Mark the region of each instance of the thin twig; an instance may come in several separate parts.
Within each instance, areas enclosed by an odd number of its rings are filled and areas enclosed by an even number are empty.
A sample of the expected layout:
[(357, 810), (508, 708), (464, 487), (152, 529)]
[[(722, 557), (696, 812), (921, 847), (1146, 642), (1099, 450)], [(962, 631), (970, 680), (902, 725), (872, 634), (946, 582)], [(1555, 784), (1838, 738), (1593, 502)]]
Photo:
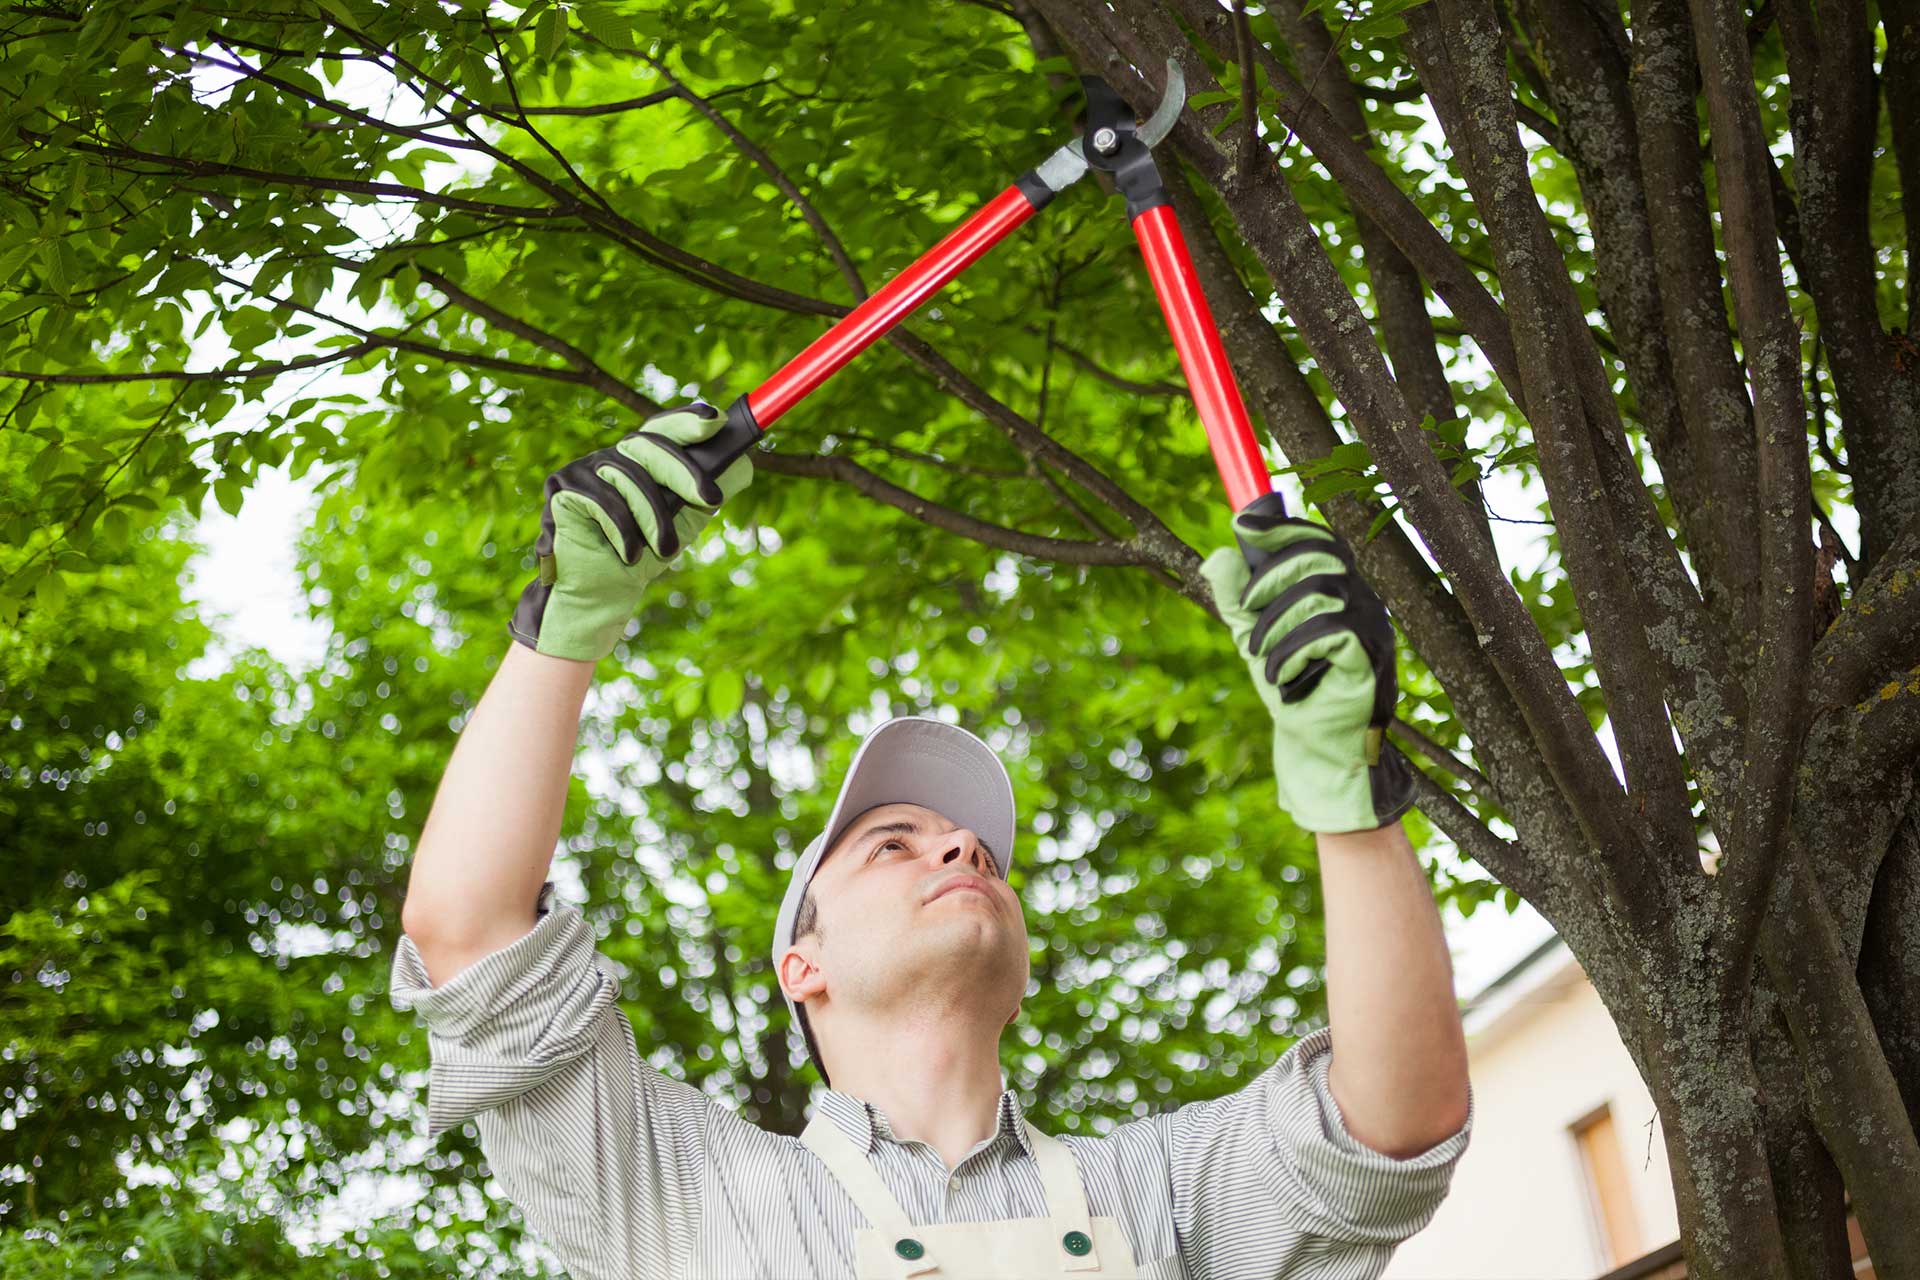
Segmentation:
[[(861, 275), (844, 245), (818, 210), (778, 164), (711, 104), (710, 100), (692, 89), (671, 73), (663, 62), (644, 52), (636, 50), (635, 54), (647, 62), (697, 111), (704, 116), (744, 155), (765, 173), (788, 199), (819, 238), (834, 261), (857, 302), (869, 296)], [(609, 50), (620, 54), (627, 51)]]
[[(1096, 362), (1084, 352), (1056, 337), (1052, 346), (1079, 368), (1107, 385), (1135, 395), (1170, 398), (1184, 397), (1187, 393), (1184, 386), (1170, 381), (1137, 381), (1115, 373)], [(1037, 327), (1030, 327), (1029, 332), (1040, 333)]]
[(1390, 725), (1396, 734), (1409, 743), (1431, 762), (1467, 783), (1487, 801), (1496, 803), (1494, 789), (1482, 773), (1431, 738), (1414, 724), (1396, 715)]
[(1245, 144), (1238, 162), (1243, 178), (1250, 179), (1255, 171), (1255, 156), (1260, 149), (1256, 95), (1256, 74), (1252, 47), (1253, 39), (1245, 0), (1236, 0), (1234, 8), (1234, 24), (1240, 83), (1240, 104), (1246, 136)]
[(953, 473), (991, 479), (1013, 479), (1025, 476), (1029, 472), (1013, 468), (992, 468), (954, 462), (934, 454), (909, 449), (884, 439), (860, 433), (835, 429), (832, 434), (837, 439), (862, 443), (906, 460), (936, 467)]
[(463, 308), (493, 325), (559, 355), (583, 374), (585, 383), (601, 391), (644, 417), (660, 412), (660, 405), (602, 367), (583, 351), (555, 335), (513, 316), (469, 294), (439, 273), (416, 263), (415, 268), (426, 283), (439, 290)]
[(1030, 534), (985, 522), (915, 494), (841, 456), (789, 454), (763, 448), (752, 455), (756, 469), (782, 474), (836, 480), (935, 527), (981, 543), (1039, 559), (1082, 565), (1135, 566), (1144, 562), (1138, 548), (1131, 540), (1124, 542), (1077, 541)]

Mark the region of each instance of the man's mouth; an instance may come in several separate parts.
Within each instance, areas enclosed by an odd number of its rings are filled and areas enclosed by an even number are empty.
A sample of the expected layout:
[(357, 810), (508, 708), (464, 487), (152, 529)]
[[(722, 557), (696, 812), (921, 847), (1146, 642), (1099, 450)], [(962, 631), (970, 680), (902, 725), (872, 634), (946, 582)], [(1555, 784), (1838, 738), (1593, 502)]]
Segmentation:
[(991, 899), (991, 895), (984, 885), (980, 884), (972, 878), (968, 877), (951, 882), (936, 893), (930, 902), (955, 893), (974, 892)]

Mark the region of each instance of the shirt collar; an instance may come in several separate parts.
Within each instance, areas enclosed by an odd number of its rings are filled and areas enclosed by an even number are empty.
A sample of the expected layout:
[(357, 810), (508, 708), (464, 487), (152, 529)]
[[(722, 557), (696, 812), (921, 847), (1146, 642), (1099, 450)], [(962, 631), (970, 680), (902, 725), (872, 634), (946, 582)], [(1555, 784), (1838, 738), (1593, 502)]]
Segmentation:
[[(817, 1108), (864, 1154), (870, 1154), (879, 1139), (900, 1142), (884, 1112), (854, 1095), (829, 1088), (821, 1096)], [(996, 1137), (1011, 1137), (1028, 1156), (1034, 1155), (1026, 1130), (1023, 1108), (1017, 1094), (1009, 1088), (1000, 1094), (996, 1107)]]

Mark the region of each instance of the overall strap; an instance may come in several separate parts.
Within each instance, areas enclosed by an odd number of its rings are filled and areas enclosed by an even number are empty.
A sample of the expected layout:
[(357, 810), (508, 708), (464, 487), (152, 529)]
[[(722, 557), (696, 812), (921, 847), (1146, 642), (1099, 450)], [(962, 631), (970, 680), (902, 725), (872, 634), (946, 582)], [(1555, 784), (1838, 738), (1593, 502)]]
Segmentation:
[(1065, 1144), (1025, 1123), (1026, 1131), (1038, 1164), (1049, 1215), (1054, 1225), (1061, 1269), (1066, 1272), (1098, 1271), (1100, 1263), (1093, 1241), (1093, 1230), (1083, 1185), (1074, 1158)]
[(896, 1278), (901, 1280), (936, 1272), (939, 1265), (931, 1250), (918, 1235), (910, 1219), (865, 1156), (830, 1120), (816, 1112), (801, 1135), (801, 1139), (822, 1161), (875, 1229), (885, 1232), (895, 1242), (888, 1261), (897, 1265)]

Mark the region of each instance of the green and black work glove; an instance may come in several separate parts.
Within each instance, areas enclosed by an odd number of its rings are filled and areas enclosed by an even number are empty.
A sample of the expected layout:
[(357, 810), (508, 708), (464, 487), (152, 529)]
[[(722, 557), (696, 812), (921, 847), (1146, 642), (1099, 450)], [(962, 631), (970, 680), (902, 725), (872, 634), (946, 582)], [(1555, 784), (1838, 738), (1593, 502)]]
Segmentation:
[(546, 655), (595, 662), (611, 653), (638, 606), (642, 591), (706, 523), (722, 501), (750, 485), (753, 467), (745, 452), (758, 430), (704, 403), (651, 416), (637, 431), (554, 472), (546, 481), (540, 534), (535, 547), (539, 574), (523, 591), (508, 627), (514, 639)]
[(1261, 499), (1233, 519), (1239, 547), (1220, 547), (1201, 567), (1238, 648), (1243, 652), (1274, 723), (1274, 764), (1280, 802), (1302, 829), (1318, 832), (1355, 831), (1387, 825), (1410, 807), (1414, 795), (1411, 767), (1384, 739), (1397, 702), (1395, 635), (1384, 604), (1358, 574), (1349, 547), (1324, 526), (1284, 515), (1276, 500)]

